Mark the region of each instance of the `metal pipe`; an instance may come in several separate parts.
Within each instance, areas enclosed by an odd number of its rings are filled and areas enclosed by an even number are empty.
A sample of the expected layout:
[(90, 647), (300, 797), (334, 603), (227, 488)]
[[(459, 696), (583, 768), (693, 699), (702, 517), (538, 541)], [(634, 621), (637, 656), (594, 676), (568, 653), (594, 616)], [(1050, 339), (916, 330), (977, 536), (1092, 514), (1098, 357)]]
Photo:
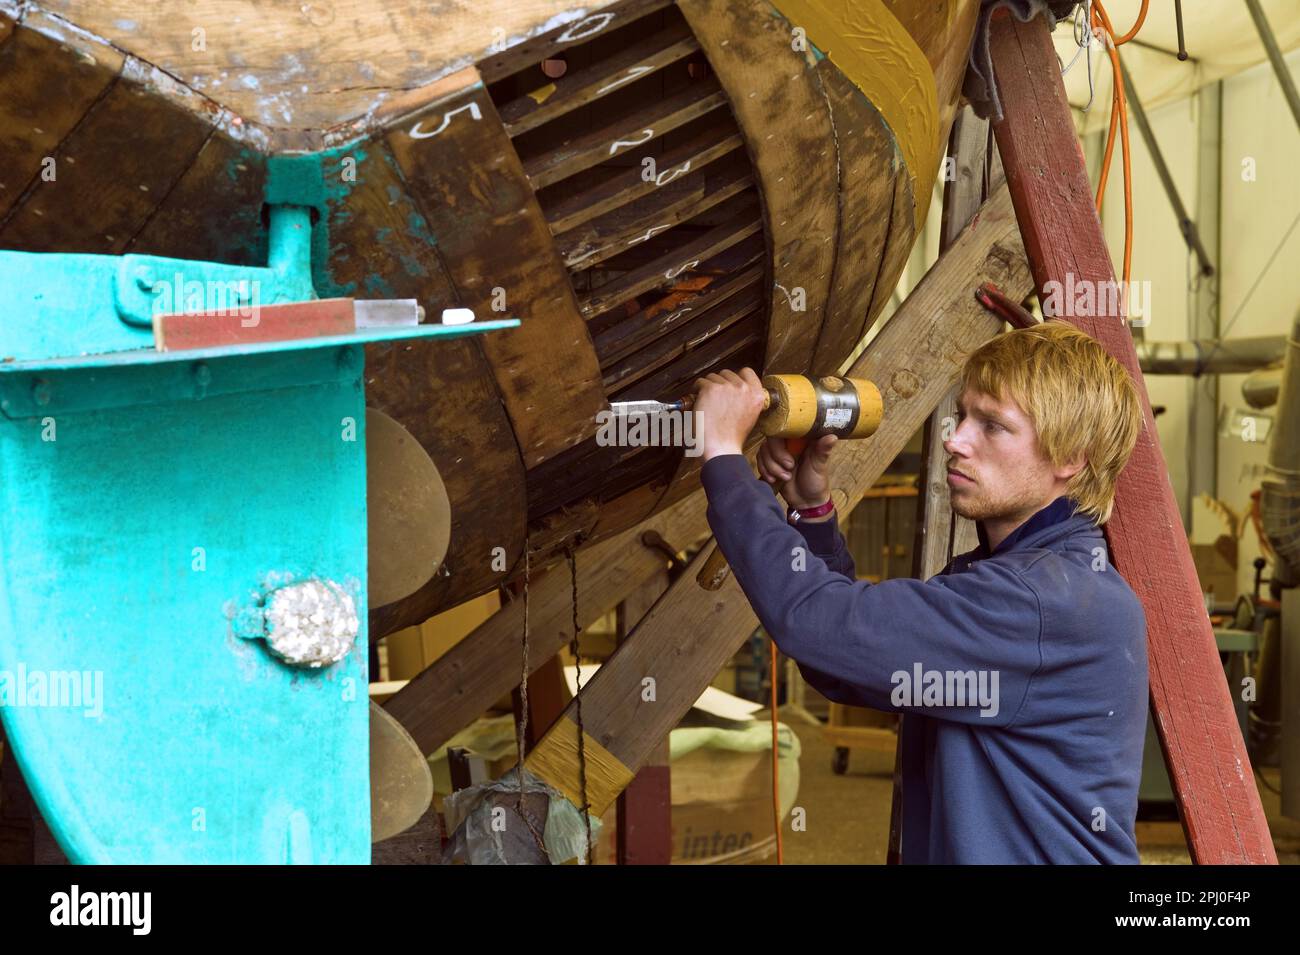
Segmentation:
[(1277, 403), (1282, 377), (1282, 369), (1278, 368), (1259, 369), (1251, 374), (1242, 382), (1242, 393), (1245, 400), (1252, 408), (1265, 409)]
[(1158, 175), (1176, 216), (1180, 231), (1186, 244), (1197, 256), (1201, 274), (1207, 276), (1214, 275), (1214, 267), (1202, 243), (1195, 223), (1188, 214), (1163, 156), (1131, 79), (1129, 70), (1124, 69), (1122, 74), (1128, 108), (1136, 118), (1139, 130), (1145, 142)]
[(1189, 59), (1189, 55), (1186, 51), (1184, 33), (1184, 24), (1182, 12), (1181, 0), (1174, 0), (1178, 50), (1177, 57), (1180, 61), (1185, 61)]
[(1173, 341), (1161, 342), (1144, 341), (1135, 343), (1140, 368), (1146, 374), (1192, 375), (1251, 372), (1282, 360), (1286, 350), (1286, 338), (1282, 336), (1262, 336), (1220, 340)]
[(1300, 97), (1293, 79), (1277, 44), (1276, 39), (1258, 0), (1246, 0), (1246, 4), (1254, 21), (1262, 42), (1292, 113), (1298, 128), (1300, 128)]
[(1261, 512), (1264, 533), (1279, 558), (1273, 575), (1286, 587), (1300, 582), (1300, 313), (1298, 311), (1288, 340), (1275, 421), (1269, 437), (1269, 450), (1266, 474), (1261, 483)]

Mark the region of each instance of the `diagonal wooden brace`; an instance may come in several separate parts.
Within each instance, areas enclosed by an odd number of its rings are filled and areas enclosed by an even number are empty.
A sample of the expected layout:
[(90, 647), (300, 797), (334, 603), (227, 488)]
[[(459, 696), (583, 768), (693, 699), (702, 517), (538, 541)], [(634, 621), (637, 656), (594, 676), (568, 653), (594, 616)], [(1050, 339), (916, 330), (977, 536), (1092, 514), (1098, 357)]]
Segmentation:
[[(1134, 453), (1119, 479), (1113, 514), (1105, 528), (1114, 563), (1143, 602), (1147, 617), (1152, 709), (1194, 863), (1276, 863), (1276, 857), (1180, 518), (1131, 335), (1123, 315), (1108, 314), (1062, 317), (1099, 340), (1131, 373), (1141, 397), (1145, 424)], [(1100, 290), (1114, 288), (1115, 276), (1094, 204), (1049, 31), (1042, 17), (1022, 24), (1007, 15), (993, 20), (990, 48), (1006, 116), (995, 133), (1040, 298), (1056, 283), (1066, 288), (1092, 287), (1101, 302)]]
[[(523, 621), (523, 598), (508, 602), (385, 703), (385, 709), (405, 727), (426, 754), (434, 751), (519, 683)], [(578, 553), (579, 626), (588, 627), (648, 579), (663, 571), (668, 559), (659, 548), (643, 543), (641, 535), (652, 532), (683, 547), (708, 535), (703, 492), (699, 491), (626, 531)], [(536, 670), (556, 654), (572, 638), (571, 585), (567, 564), (561, 564), (536, 576), (529, 584), (530, 669)]]

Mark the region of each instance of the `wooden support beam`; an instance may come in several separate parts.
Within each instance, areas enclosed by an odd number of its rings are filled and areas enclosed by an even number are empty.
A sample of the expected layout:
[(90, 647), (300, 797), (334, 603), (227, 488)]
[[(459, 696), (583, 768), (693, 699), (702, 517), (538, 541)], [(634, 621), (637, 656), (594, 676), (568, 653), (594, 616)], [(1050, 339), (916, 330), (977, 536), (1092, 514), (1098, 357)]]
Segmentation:
[[(1002, 324), (975, 301), (974, 290), (982, 281), (993, 281), (1013, 297), (1028, 294), (1030, 279), (1008, 193), (1004, 187), (990, 200), (849, 372), (876, 382), (883, 392), (886, 414), (879, 431), (870, 439), (845, 443), (832, 459), (831, 492), (841, 513), (847, 513), (905, 445), (952, 384), (966, 355), (998, 331)], [(732, 575), (715, 591), (704, 590), (695, 579), (712, 548), (705, 548), (582, 692), (587, 794), (593, 813), (602, 814), (758, 622)], [(578, 776), (576, 707), (573, 703), (528, 758), (525, 765), (581, 806), (583, 798)], [(651, 678), (654, 693), (644, 692)]]
[[(384, 703), (385, 709), (398, 719), (427, 754), (436, 749), (517, 685), (523, 628), (523, 599), (513, 599)], [(640, 542), (643, 533), (653, 530), (680, 550), (708, 535), (702, 490), (630, 529), (578, 552), (579, 625), (588, 627), (642, 582), (664, 568), (668, 560), (662, 552)], [(561, 563), (543, 572), (534, 572), (530, 585), (529, 627), (530, 657), (536, 670), (572, 637), (571, 584), (567, 564)]]
[[(955, 401), (958, 389), (954, 385), (928, 419), (923, 441), (922, 492), (917, 498), (923, 510), (918, 525), (919, 546), (915, 550), (914, 576), (924, 581), (942, 570), (955, 554), (965, 552), (955, 548), (974, 536), (974, 523), (952, 512), (946, 480), (947, 455), (942, 446), (946, 438), (945, 418), (955, 420)], [(955, 120), (949, 143), (948, 157), (952, 161), (953, 177), (945, 186), (940, 245), (941, 253), (961, 234), (985, 198), (985, 173), (990, 133), (988, 121), (978, 118), (971, 107), (966, 106)]]
[[(570, 697), (565, 681), (562, 659), (558, 653), (545, 661), (530, 674), (527, 681), (528, 720), (525, 732), (525, 753), (531, 750), (542, 737), (546, 731), (562, 713)], [(523, 694), (518, 686), (512, 693), (512, 703), (517, 727), (522, 717)], [(562, 572), (567, 568), (561, 567), (558, 571)]]
[[(943, 449), (951, 421), (955, 422), (955, 403), (960, 385), (955, 383), (926, 421), (922, 443), (921, 476), (912, 576), (925, 581), (942, 570), (956, 554), (964, 553), (975, 545), (965, 546), (975, 535), (974, 522), (953, 513), (946, 481), (947, 452)], [(951, 164), (951, 178), (946, 178), (940, 241), (940, 254), (956, 241), (986, 197), (986, 168), (991, 136), (988, 121), (977, 117), (970, 106), (965, 106), (955, 120), (950, 135), (945, 169)], [(901, 862), (902, 746), (896, 748), (887, 861), (891, 865)], [(899, 714), (898, 739), (907, 716)]]
[[(1143, 602), (1147, 617), (1152, 709), (1193, 861), (1208, 864), (1276, 863), (1276, 856), (1224, 674), (1169, 478), (1131, 335), (1123, 315), (1108, 313), (1094, 316), (1070, 316), (1065, 319), (1098, 339), (1129, 371), (1141, 397), (1144, 425), (1131, 459), (1119, 478), (1113, 514), (1105, 528), (1113, 562)], [(993, 20), (990, 48), (1006, 116), (995, 133), (1040, 297), (1050, 282), (1102, 289), (1114, 288), (1115, 276), (1095, 207), (1048, 29), (1042, 17), (1025, 24), (1000, 15)]]

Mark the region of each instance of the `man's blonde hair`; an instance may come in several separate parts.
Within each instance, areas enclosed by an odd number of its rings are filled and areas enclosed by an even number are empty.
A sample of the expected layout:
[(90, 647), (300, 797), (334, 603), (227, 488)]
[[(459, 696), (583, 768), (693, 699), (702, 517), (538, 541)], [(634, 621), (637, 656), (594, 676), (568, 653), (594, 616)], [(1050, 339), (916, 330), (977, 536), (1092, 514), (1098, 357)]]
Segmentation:
[(1077, 512), (1090, 515), (1099, 526), (1110, 519), (1118, 475), (1127, 463), (1143, 424), (1141, 406), (1136, 388), (1128, 372), (1091, 336), (1063, 321), (1049, 320), (1029, 328), (1011, 330), (992, 339), (969, 356), (962, 372), (961, 385), (1001, 401), (1009, 395), (1035, 424), (1039, 446), (1055, 467), (1084, 455), (1084, 467), (1068, 481), (1066, 494), (1078, 504)]

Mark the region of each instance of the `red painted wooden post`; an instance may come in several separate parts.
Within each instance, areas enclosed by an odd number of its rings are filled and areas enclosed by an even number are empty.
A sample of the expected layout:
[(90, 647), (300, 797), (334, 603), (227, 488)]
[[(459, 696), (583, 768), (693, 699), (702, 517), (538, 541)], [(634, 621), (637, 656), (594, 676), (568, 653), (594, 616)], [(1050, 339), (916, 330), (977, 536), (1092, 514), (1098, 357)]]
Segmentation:
[[(670, 865), (673, 853), (671, 767), (669, 738), (665, 738), (618, 798), (616, 805), (616, 856), (619, 865)], [(626, 596), (617, 609), (617, 627), (620, 643), (629, 636), (633, 629), (670, 585), (671, 579), (665, 570), (656, 574)]]
[[(1098, 309), (1090, 316), (1058, 315), (1097, 338), (1129, 371), (1139, 388), (1145, 424), (1130, 462), (1119, 479), (1114, 511), (1105, 529), (1113, 561), (1142, 601), (1147, 615), (1152, 708), (1193, 861), (1205, 864), (1277, 863), (1276, 856), (1204, 604), (1127, 323), (1117, 311)], [(1070, 290), (1091, 282), (1093, 290), (1114, 288), (1115, 279), (1048, 29), (1041, 17), (1024, 24), (1003, 13), (992, 24), (991, 53), (1006, 118), (994, 130), (1035, 281), (1041, 296), (1053, 281)]]
[(616, 806), (617, 858), (620, 865), (667, 865), (671, 864), (673, 845), (671, 814), (671, 777), (669, 744), (665, 739), (649, 761), (639, 769), (635, 777), (619, 797)]

